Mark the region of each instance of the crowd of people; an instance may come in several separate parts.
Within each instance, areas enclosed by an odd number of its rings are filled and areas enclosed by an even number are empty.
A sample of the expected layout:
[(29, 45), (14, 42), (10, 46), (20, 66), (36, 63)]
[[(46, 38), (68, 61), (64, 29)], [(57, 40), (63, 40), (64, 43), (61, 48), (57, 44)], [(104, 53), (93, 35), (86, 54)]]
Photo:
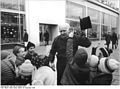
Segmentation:
[[(7, 51), (2, 51), (1, 54), (1, 85), (54, 85), (56, 84), (55, 71), (57, 70), (57, 85), (110, 85), (112, 81), (112, 73), (119, 68), (119, 62), (115, 59), (110, 59), (109, 57), (111, 53), (111, 52), (102, 47), (97, 47), (93, 49), (90, 56), (88, 56), (88, 52), (83, 48), (79, 48), (78, 46), (84, 47), (87, 48), (91, 46), (91, 41), (84, 35), (82, 35), (76, 31), (72, 30), (74, 29), (69, 30), (71, 26), (67, 23), (60, 25), (59, 26), (60, 35), (55, 38), (52, 44), (50, 51), (49, 56), (43, 55), (39, 55), (39, 54), (35, 52), (35, 44), (31, 42), (28, 42), (26, 47), (22, 46), (15, 46), (13, 49), (13, 53), (15, 57), (10, 55), (12, 54)], [(57, 59), (56, 68), (56, 70), (54, 69), (55, 63), (54, 65), (55, 55)]]

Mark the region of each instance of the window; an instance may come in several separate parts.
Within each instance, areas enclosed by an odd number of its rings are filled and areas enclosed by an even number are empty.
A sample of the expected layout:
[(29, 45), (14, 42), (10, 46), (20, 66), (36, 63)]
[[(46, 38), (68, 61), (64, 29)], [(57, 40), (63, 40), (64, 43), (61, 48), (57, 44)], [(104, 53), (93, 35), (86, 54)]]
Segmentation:
[(111, 16), (111, 26), (115, 28), (117, 27), (117, 17), (113, 16)]
[(95, 24), (92, 24), (92, 29), (88, 29), (87, 32), (87, 36), (90, 38), (98, 38), (99, 36), (99, 32), (100, 28), (99, 30), (99, 25)]
[(91, 21), (94, 22), (99, 23), (100, 21), (99, 17), (100, 19), (100, 15), (99, 11), (89, 8), (88, 9), (88, 16), (90, 16)]
[(110, 32), (110, 27), (103, 25), (101, 27), (101, 37), (105, 37), (106, 34), (109, 30)]
[[(1, 13), (1, 41), (2, 45), (4, 43), (11, 43), (20, 42), (21, 41), (22, 33), (23, 35), (23, 30), (25, 27), (25, 23), (22, 23), (26, 21), (24, 21), (25, 19), (25, 15), (21, 15), (23, 14), (19, 15), (18, 13), (2, 12)], [(22, 19), (21, 24), (19, 23), (20, 21), (19, 22), (20, 19), (20, 15), (21, 17), (21, 21)]]
[(79, 15), (82, 19), (85, 15), (85, 7), (79, 4), (78, 4), (71, 2), (67, 2), (67, 6), (66, 11), (67, 12), (66, 15), (67, 18), (78, 19), (79, 19)]
[(102, 24), (107, 25), (105, 26), (110, 26), (111, 21), (110, 20), (110, 15), (106, 14), (107, 13), (102, 13)]
[(1, 8), (8, 9), (17, 10), (21, 11), (25, 11), (25, 0), (1, 0), (1, 1), (0, 5), (1, 3)]
[(25, 0), (20, 0), (20, 11), (25, 11)]
[(75, 30), (80, 30), (80, 22), (71, 20), (67, 20), (67, 24), (68, 22), (70, 24), (70, 28), (71, 27)]

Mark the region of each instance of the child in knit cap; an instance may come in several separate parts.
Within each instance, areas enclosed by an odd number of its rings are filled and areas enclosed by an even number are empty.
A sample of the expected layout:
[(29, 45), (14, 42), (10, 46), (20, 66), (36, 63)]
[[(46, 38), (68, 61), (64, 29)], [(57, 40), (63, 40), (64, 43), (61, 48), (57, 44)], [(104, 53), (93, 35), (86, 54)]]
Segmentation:
[(86, 85), (89, 78), (90, 71), (88, 65), (86, 64), (88, 56), (87, 52), (83, 48), (79, 48), (81, 49), (78, 49), (75, 55), (72, 60), (73, 60), (71, 64), (71, 62), (67, 64), (65, 70), (63, 74), (63, 76), (61, 80), (61, 84), (64, 85)]
[[(113, 76), (112, 75), (113, 72), (119, 68), (119, 62), (117, 60), (108, 58), (110, 55), (107, 51), (106, 49), (105, 51), (103, 47), (99, 47), (99, 49), (98, 47), (95, 53), (97, 55), (96, 58), (94, 54), (94, 56), (92, 55), (89, 61), (89, 64), (91, 68), (89, 69), (93, 69), (95, 70), (91, 70), (90, 77), (90, 83), (93, 85), (110, 85), (112, 81)], [(98, 55), (98, 59), (97, 57)]]
[(18, 81), (21, 82), (21, 85), (25, 85), (29, 83), (30, 85), (31, 83), (32, 75), (35, 69), (36, 68), (32, 65), (30, 60), (25, 60), (25, 62), (23, 64), (18, 67), (17, 73), (18, 77)]
[(32, 77), (32, 85), (55, 85), (56, 83), (55, 82), (56, 78), (55, 77), (55, 73), (50, 67), (46, 66), (42, 66), (38, 68), (34, 73)]

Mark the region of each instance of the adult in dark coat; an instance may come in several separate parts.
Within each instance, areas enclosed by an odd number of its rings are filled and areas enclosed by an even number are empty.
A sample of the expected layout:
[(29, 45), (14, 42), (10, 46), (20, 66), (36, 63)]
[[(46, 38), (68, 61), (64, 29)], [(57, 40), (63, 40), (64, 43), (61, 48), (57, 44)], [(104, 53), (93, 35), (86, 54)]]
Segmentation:
[[(24, 30), (23, 43), (24, 41), (25, 48), (27, 46), (28, 40), (28, 34), (26, 30)], [(24, 49), (26, 50), (26, 48)]]
[(112, 49), (116, 48), (115, 49), (118, 47), (116, 45), (118, 41), (117, 34), (114, 32), (113, 32), (111, 37), (112, 41)]
[[(62, 84), (60, 82), (62, 76), (67, 63), (66, 53), (66, 49), (67, 41), (69, 37), (67, 34), (67, 30), (68, 31), (70, 27), (69, 24), (66, 23), (66, 24), (61, 25), (59, 29), (61, 34), (61, 35), (58, 36), (54, 39), (51, 50), (50, 49), (50, 53), (49, 55), (51, 63), (53, 64), (55, 55), (57, 52), (57, 85), (58, 85)], [(77, 50), (79, 45), (85, 47), (89, 47), (91, 44), (91, 42), (87, 37), (83, 36), (83, 37), (79, 35), (74, 35), (73, 38), (73, 54), (74, 56)]]
[(49, 34), (47, 30), (46, 30), (44, 34), (45, 41), (45, 45), (48, 45), (49, 43)]
[(109, 49), (109, 45), (111, 40), (111, 35), (109, 31), (108, 34), (107, 33), (105, 37), (107, 48), (108, 49)]
[(24, 42), (28, 42), (28, 34), (26, 30), (23, 31), (25, 31), (24, 34), (23, 40)]

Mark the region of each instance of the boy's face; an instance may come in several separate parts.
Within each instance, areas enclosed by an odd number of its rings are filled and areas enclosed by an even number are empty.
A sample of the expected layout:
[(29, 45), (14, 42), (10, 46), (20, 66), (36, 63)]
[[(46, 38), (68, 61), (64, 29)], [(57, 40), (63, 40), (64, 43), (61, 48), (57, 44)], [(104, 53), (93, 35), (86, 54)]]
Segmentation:
[(29, 48), (28, 51), (31, 55), (35, 50), (35, 47), (33, 46)]
[(25, 48), (20, 48), (19, 51), (19, 53), (17, 53), (17, 56), (21, 57), (25, 57), (26, 51), (25, 53)]

